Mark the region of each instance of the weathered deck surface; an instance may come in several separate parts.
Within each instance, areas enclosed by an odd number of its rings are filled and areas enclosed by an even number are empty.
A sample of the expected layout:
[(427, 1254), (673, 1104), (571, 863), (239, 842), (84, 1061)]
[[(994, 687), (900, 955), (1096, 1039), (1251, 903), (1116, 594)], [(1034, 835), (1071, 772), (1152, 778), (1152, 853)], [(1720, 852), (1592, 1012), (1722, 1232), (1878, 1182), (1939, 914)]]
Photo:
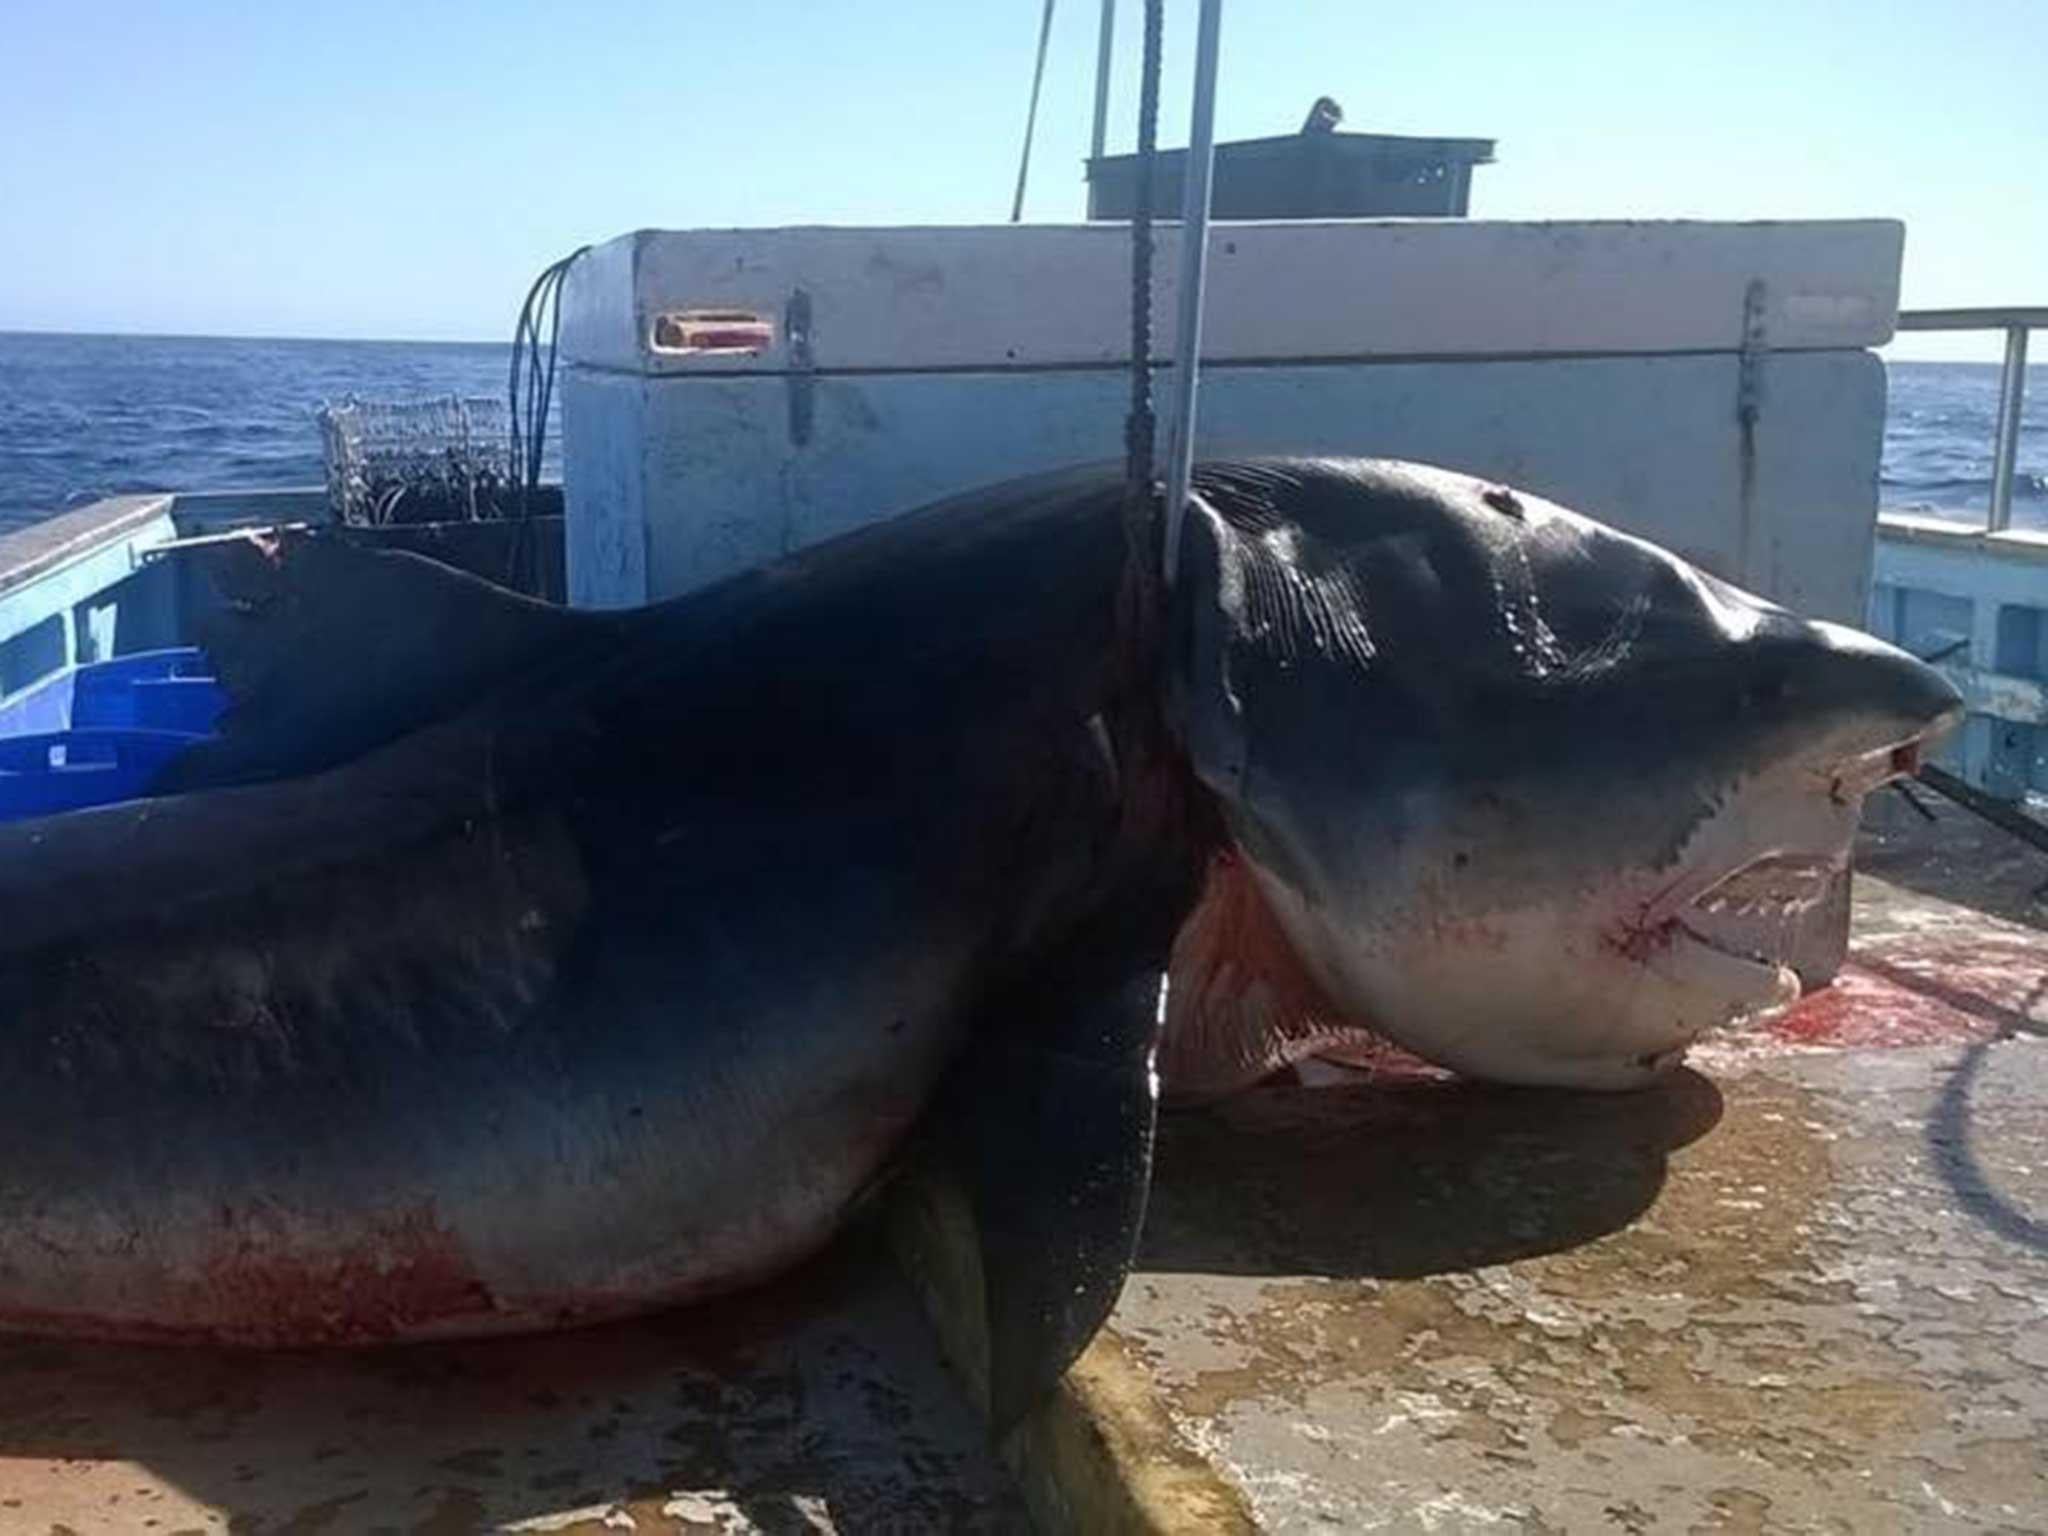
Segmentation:
[(640, 1323), (534, 1339), (291, 1359), (0, 1340), (0, 1533), (222, 1533), (262, 1536), (387, 1532), (442, 1536), (501, 1530), (568, 1533), (1018, 1532), (1026, 1521), (971, 1412), (945, 1373), (911, 1293), (885, 1258), (857, 1243), (792, 1283), (737, 1303)]
[(2048, 863), (1951, 812), (1933, 829), (1883, 805), (1860, 879), (1852, 968), (1772, 1031), (1718, 1042), (1658, 1092), (1616, 1099), (1426, 1083), (1277, 1090), (1168, 1122), (1143, 1262), (1114, 1327), (1150, 1367), (1174, 1419), (1244, 1487), (1267, 1530), (1876, 1531), (2048, 1530), (2048, 933), (1980, 910), (2026, 919)]

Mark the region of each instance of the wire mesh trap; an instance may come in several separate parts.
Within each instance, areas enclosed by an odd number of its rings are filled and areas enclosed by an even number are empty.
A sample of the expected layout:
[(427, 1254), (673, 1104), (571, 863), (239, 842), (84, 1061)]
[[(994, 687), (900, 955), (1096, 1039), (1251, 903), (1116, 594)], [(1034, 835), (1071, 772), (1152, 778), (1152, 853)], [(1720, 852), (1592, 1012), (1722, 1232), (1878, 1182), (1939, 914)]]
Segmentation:
[(486, 520), (519, 515), (520, 505), (511, 452), (507, 401), (451, 396), (409, 401), (367, 401), (351, 396), (318, 412), (330, 505), (339, 522), (359, 526)]

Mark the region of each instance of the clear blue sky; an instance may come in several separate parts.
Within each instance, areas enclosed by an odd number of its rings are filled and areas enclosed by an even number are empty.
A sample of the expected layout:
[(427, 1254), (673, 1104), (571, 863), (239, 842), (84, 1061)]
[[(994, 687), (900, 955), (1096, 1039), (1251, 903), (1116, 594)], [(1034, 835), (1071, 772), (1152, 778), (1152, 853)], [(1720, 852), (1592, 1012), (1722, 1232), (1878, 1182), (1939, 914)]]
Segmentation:
[[(575, 244), (644, 226), (995, 221), (1007, 215), (1040, 0), (691, 0), (487, 5), (464, 0), (163, 0), (7, 0), (0, 35), (0, 328), (501, 339), (534, 269)], [(1901, 217), (1908, 225), (1904, 297), (1912, 306), (2048, 300), (2048, 0), (1702, 0), (1467, 0), (1454, 6), (1339, 0), (1227, 0), (1219, 129), (1225, 138), (1292, 131), (1316, 94), (1337, 96), (1352, 128), (1498, 138), (1500, 162), (1476, 175), (1474, 216)], [(1078, 218), (1092, 85), (1096, 0), (1059, 0), (1027, 218)], [(1165, 141), (1183, 142), (1194, 0), (1170, 0)], [(1129, 144), (1135, 94), (1137, 6), (1122, 0), (1112, 145)]]

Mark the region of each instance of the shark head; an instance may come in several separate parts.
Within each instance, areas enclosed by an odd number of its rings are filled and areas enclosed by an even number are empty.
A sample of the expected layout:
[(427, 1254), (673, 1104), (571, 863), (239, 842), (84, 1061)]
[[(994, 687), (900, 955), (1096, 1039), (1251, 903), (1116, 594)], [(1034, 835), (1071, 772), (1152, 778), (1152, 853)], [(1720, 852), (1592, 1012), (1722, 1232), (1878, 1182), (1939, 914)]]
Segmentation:
[(1795, 999), (1799, 983), (1785, 962), (1803, 917), (1844, 867), (1864, 795), (1915, 768), (1928, 742), (1959, 718), (1960, 698), (1936, 671), (1868, 635), (1798, 616), (1706, 574), (1662, 549), (1537, 498), (1447, 471), (1387, 462), (1317, 460), (1207, 469), (1183, 528), (1173, 622), (1175, 719), (1199, 778), (1217, 798), (1231, 838), (1229, 916), (1198, 910), (1189, 930), (1266, 953), (1221, 966), (1176, 952), (1174, 1013), (1285, 1038), (1230, 1046), (1243, 1061), (1306, 1053), (1316, 1040), (1367, 1027), (1435, 1063), (1488, 1080), (1594, 1088), (1635, 1087), (1671, 1067), (1704, 1029)]

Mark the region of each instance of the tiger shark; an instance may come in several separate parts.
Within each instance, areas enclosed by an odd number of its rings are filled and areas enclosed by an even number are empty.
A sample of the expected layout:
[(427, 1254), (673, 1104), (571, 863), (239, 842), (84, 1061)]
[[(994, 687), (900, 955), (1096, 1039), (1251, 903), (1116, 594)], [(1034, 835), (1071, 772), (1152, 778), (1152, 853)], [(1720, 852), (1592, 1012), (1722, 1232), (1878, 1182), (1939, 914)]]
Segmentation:
[(980, 1247), (997, 1421), (1022, 1414), (1073, 1359), (1116, 1299), (1142, 1218), (1158, 1089), (1225, 1093), (1367, 1030), (1480, 1078), (1620, 1089), (1654, 1080), (1704, 1028), (1784, 1000), (1791, 981), (1770, 937), (1843, 861), (1861, 797), (1912, 767), (1959, 702), (1935, 671), (1869, 637), (1792, 615), (1586, 517), (1487, 481), (1412, 464), (1322, 458), (1205, 464), (1196, 475), (1172, 588), (1134, 609), (1120, 473), (1088, 467), (977, 490), (663, 604), (619, 614), (552, 609), (412, 555), (369, 553), (329, 537), (247, 537), (187, 552), (220, 596), (202, 637), (232, 701), (218, 737), (180, 756), (146, 799), (0, 826), (0, 1327), (265, 1347), (362, 1344), (559, 1327), (724, 1293), (784, 1270), (825, 1244), (916, 1144), (959, 1170)]

